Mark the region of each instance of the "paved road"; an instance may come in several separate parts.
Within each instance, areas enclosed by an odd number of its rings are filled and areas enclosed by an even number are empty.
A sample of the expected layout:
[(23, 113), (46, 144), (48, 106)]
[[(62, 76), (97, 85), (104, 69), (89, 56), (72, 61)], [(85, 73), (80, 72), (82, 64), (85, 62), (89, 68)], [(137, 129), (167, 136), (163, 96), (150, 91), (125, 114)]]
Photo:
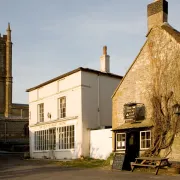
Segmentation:
[(24, 160), (26, 161), (20, 159), (18, 155), (1, 155), (0, 153), (0, 180), (72, 180), (70, 179), (77, 180), (111, 180), (145, 180), (143, 179), (150, 180), (154, 179), (165, 180), (180, 180), (180, 176), (169, 176), (159, 175), (157, 176), (153, 174), (143, 173), (138, 173), (134, 172), (132, 173), (127, 171), (123, 172), (119, 172), (115, 171), (113, 172), (108, 170), (94, 169), (84, 169), (68, 168), (64, 168), (56, 166), (57, 165), (48, 164), (48, 161)]

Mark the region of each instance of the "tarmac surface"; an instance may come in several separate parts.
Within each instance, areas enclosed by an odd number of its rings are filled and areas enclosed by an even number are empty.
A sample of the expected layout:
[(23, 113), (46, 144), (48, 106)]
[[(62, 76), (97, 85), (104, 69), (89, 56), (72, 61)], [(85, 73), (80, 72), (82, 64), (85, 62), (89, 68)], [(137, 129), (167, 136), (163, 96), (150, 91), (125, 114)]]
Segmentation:
[(89, 169), (67, 168), (56, 165), (49, 164), (47, 160), (46, 161), (42, 160), (22, 160), (21, 155), (19, 154), (12, 154), (0, 153), (0, 180), (72, 180), (70, 179), (77, 180), (112, 180), (145, 180), (143, 179), (150, 180), (154, 179), (165, 180), (180, 180), (180, 175), (171, 176), (163, 175), (155, 175), (151, 173), (144, 173), (124, 171), (114, 171), (95, 168)]

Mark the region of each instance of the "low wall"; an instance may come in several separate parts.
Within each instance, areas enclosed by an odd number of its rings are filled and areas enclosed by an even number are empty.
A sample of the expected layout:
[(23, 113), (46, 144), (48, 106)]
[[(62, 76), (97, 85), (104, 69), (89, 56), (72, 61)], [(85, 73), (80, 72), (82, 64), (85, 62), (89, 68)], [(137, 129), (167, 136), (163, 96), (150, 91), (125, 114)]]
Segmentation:
[(90, 156), (91, 158), (100, 159), (107, 159), (112, 151), (112, 129), (101, 129), (99, 130), (91, 130), (90, 133)]

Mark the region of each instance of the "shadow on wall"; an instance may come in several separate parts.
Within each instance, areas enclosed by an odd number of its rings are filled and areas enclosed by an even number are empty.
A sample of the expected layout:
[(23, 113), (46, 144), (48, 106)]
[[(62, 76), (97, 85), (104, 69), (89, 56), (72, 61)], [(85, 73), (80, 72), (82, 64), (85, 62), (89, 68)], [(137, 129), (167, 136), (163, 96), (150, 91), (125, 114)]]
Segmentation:
[(75, 146), (74, 158), (81, 158), (79, 157), (84, 154), (82, 154), (81, 146), (82, 148), (82, 143), (76, 143)]
[(36, 156), (36, 153), (31, 155), (31, 158), (35, 158), (50, 159), (54, 160), (59, 159), (76, 159), (81, 157), (82, 156), (81, 147), (81, 143), (78, 143), (76, 144), (74, 149), (70, 149), (56, 150), (56, 148), (54, 148), (59, 146), (59, 143), (55, 143), (57, 144), (52, 147), (53, 146), (49, 146), (49, 150), (45, 150), (38, 152), (37, 151), (37, 155), (38, 153), (40, 154)]
[(105, 159), (106, 160), (109, 156), (111, 153), (111, 152), (104, 154), (102, 152), (101, 153), (99, 148), (97, 148), (93, 147), (91, 148), (90, 149), (90, 156), (91, 158), (100, 159)]
[[(78, 143), (74, 146), (76, 147), (72, 150), (67, 150), (67, 154), (69, 155), (64, 155), (64, 158), (62, 155), (61, 159), (74, 159), (78, 158), (82, 155), (81, 152), (81, 143)], [(48, 151), (48, 158), (51, 159), (55, 159), (53, 160), (58, 159), (59, 159), (57, 154), (58, 153), (56, 152), (61, 153), (61, 151), (58, 152), (57, 150), (53, 149), (52, 149)], [(60, 145), (57, 143), (56, 146), (57, 147)], [(66, 151), (65, 149), (64, 152)], [(63, 151), (62, 152), (63, 154)]]

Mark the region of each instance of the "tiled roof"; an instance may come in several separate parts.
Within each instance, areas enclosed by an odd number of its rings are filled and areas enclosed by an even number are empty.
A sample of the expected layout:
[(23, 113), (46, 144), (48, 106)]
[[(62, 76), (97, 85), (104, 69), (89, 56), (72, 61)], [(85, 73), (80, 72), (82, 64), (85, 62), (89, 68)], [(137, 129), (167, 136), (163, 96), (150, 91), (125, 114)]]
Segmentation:
[(120, 130), (132, 129), (143, 128), (149, 128), (153, 126), (152, 122), (149, 120), (145, 120), (141, 121), (132, 123), (131, 122), (127, 123), (129, 122), (123, 124), (118, 127), (113, 129), (113, 131)]

